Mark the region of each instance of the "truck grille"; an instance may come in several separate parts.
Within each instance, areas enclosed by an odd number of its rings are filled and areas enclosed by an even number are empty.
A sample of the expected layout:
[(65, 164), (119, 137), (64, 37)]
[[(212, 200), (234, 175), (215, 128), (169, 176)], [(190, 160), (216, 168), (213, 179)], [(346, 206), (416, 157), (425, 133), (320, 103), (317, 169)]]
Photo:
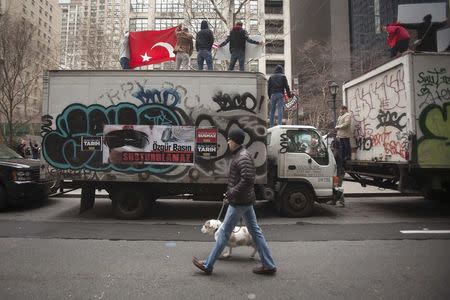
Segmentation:
[(34, 168), (30, 170), (32, 180), (39, 180), (40, 178), (40, 169), (38, 168)]

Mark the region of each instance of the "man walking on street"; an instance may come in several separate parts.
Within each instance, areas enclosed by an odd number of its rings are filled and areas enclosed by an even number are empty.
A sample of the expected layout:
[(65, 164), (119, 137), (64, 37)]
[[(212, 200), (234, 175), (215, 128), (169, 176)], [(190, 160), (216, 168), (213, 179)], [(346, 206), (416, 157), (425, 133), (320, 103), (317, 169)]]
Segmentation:
[(335, 127), (336, 131), (336, 136), (340, 142), (342, 157), (343, 162), (350, 159), (351, 155), (350, 136), (351, 138), (351, 117), (346, 106), (342, 106), (340, 110), (340, 115), (337, 120), (337, 123)]
[(247, 31), (242, 28), (243, 23), (239, 21), (233, 27), (228, 36), (226, 40), (219, 45), (219, 47), (224, 47), (229, 41), (230, 45), (230, 55), (231, 53), (230, 64), (228, 70), (230, 71), (234, 70), (235, 65), (238, 60), (239, 62), (239, 67), (240, 71), (244, 71), (245, 61), (245, 48), (246, 42), (250, 42), (248, 43), (263, 45), (263, 41), (258, 42), (249, 38)]
[(181, 29), (183, 25), (179, 24), (176, 30), (176, 34), (177, 40), (174, 52), (176, 55), (176, 69), (180, 71), (180, 67), (185, 70), (189, 70), (189, 65), (190, 57), (193, 52), (193, 36), (189, 33), (188, 28)]
[(275, 73), (269, 78), (268, 83), (268, 95), (271, 103), (270, 118), (270, 127), (274, 127), (274, 119), (275, 111), (277, 108), (278, 114), (278, 125), (282, 125), (283, 114), (284, 110), (284, 93), (285, 91), (290, 99), (291, 94), (287, 79), (284, 73), (283, 67), (281, 65), (277, 65), (275, 69)]
[(258, 224), (253, 206), (256, 199), (254, 190), (255, 174), (255, 166), (252, 158), (250, 154), (243, 145), (245, 134), (241, 129), (237, 129), (230, 132), (228, 138), (228, 145), (229, 149), (233, 154), (233, 159), (231, 163), (226, 195), (229, 205), (223, 223), (219, 229), (219, 234), (215, 244), (209, 256), (205, 262), (193, 257), (193, 264), (208, 275), (212, 273), (215, 262), (226, 246), (232, 232), (234, 228), (242, 217), (244, 220), (248, 230), (252, 237), (261, 260), (262, 265), (252, 269), (255, 274), (275, 274), (277, 269), (261, 229)]
[(209, 70), (213, 70), (213, 63), (211, 51), (214, 40), (213, 32), (208, 28), (208, 23), (205, 19), (201, 23), (201, 30), (197, 33), (195, 47), (196, 45), (197, 56), (198, 70), (203, 70), (204, 62), (206, 61), (208, 71)]

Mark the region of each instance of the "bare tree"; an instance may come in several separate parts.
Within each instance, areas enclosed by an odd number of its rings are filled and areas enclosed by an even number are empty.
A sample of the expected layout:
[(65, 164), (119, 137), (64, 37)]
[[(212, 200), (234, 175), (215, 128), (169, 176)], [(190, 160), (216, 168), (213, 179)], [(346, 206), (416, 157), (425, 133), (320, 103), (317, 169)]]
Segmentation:
[[(13, 145), (13, 138), (15, 134), (15, 130), (22, 125), (30, 122), (35, 116), (30, 116), (26, 114), (26, 105), (41, 73), (41, 69), (39, 65), (40, 58), (39, 54), (35, 49), (35, 27), (30, 23), (23, 19), (14, 19), (8, 12), (1, 16), (0, 23), (0, 56), (2, 59), (0, 66), (1, 79), (0, 92), (0, 118), (7, 126), (2, 128), (2, 136), (9, 145)], [(24, 109), (24, 113), (20, 113), (20, 109)]]
[(82, 24), (82, 40), (81, 47), (83, 51), (80, 59), (84, 62), (87, 69), (103, 70), (108, 69), (115, 69), (119, 68), (119, 59), (121, 42), (126, 29), (126, 18), (122, 10), (118, 10), (115, 8), (106, 14), (97, 18), (86, 18)]
[(332, 73), (332, 53), (330, 43), (313, 40), (309, 40), (298, 50), (300, 70), (298, 70), (299, 78), (299, 97), (305, 113), (303, 117), (303, 122), (309, 125), (315, 126), (317, 128), (327, 128), (329, 124), (332, 120), (331, 107), (329, 102), (330, 98), (328, 88), (330, 80), (336, 80)]

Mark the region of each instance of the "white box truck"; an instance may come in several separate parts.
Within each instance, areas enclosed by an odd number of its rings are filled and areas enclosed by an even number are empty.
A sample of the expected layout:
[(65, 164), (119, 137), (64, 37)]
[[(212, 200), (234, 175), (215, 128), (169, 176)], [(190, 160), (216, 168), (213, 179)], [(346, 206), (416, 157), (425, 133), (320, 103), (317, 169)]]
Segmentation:
[(448, 197), (450, 186), (450, 53), (409, 53), (393, 60), (343, 85), (343, 99), (352, 115), (352, 130), (356, 148), (356, 154), (345, 166), (346, 172), (361, 183), (400, 190), (405, 193), (420, 192), (427, 196), (434, 198)]
[(307, 126), (279, 126), (267, 129), (267, 115), (266, 79), (261, 73), (233, 72), (147, 71), (50, 71), (45, 75), (42, 126), (42, 176), (61, 178), (65, 187), (82, 188), (81, 211), (93, 206), (96, 189), (104, 189), (109, 193), (116, 216), (120, 218), (133, 219), (142, 217), (151, 203), (158, 198), (189, 194), (195, 200), (212, 200), (221, 201), (226, 186), (231, 157), (226, 138), (231, 129), (240, 128), (246, 132), (244, 144), (252, 154), (256, 168), (256, 190), (260, 200), (267, 199), (275, 202), (283, 215), (297, 217), (311, 214), (314, 201), (326, 201), (333, 197), (333, 181), (336, 170), (335, 159), (315, 128)]

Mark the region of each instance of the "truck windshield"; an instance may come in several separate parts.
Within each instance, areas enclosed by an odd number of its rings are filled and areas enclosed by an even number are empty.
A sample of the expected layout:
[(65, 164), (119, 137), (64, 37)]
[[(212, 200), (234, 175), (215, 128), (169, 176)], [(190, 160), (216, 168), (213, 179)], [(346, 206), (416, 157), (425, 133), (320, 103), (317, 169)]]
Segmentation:
[(288, 144), (287, 152), (294, 153), (306, 153), (314, 159), (320, 164), (328, 164), (327, 154), (327, 150), (325, 145), (317, 132), (307, 129), (302, 129), (300, 130), (288, 130), (287, 135), (289, 139)]

